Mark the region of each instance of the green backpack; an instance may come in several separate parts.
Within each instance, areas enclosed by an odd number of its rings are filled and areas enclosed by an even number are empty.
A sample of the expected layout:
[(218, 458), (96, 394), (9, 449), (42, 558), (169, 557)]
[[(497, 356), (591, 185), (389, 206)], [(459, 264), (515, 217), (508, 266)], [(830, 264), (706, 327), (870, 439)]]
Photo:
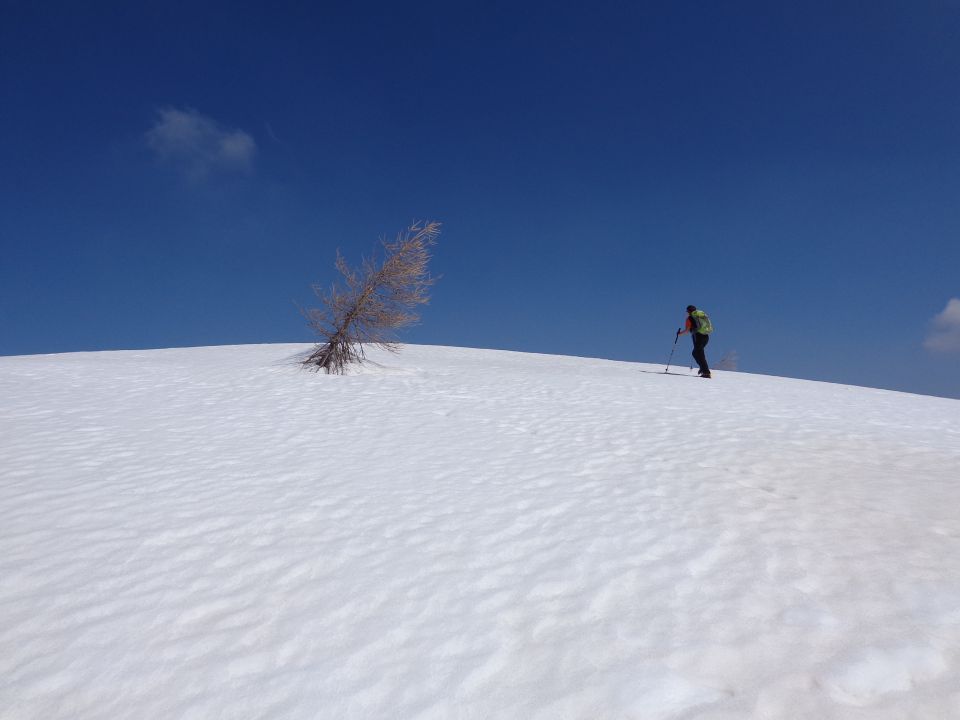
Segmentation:
[(710, 334), (713, 330), (712, 324), (707, 314), (701, 310), (696, 310), (691, 313), (691, 316), (696, 324), (695, 331), (701, 334)]

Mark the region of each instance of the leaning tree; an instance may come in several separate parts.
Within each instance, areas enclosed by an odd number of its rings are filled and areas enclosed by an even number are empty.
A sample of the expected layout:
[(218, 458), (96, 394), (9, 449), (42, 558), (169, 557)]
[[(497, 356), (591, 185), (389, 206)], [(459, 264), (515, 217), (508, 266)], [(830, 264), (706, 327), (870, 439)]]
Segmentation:
[(429, 273), (427, 268), (431, 255), (430, 251), (440, 233), (440, 222), (412, 223), (391, 242), (381, 239), (380, 250), (362, 261), (360, 269), (351, 268), (338, 250), (335, 267), (343, 277), (344, 289), (335, 284), (327, 291), (314, 285), (313, 289), (323, 307), (304, 311), (310, 325), (322, 339), (303, 363), (306, 367), (342, 375), (347, 365), (365, 360), (364, 345), (371, 345), (395, 352), (402, 347), (396, 338), (396, 331), (417, 321), (416, 306), (429, 302), (428, 289), (436, 281)]

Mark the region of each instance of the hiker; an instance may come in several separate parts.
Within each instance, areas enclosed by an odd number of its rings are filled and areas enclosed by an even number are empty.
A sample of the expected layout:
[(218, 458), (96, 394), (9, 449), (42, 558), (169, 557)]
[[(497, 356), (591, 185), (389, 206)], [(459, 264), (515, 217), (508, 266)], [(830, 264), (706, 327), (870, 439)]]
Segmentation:
[(693, 344), (693, 357), (699, 365), (699, 375), (704, 378), (711, 378), (711, 373), (706, 359), (705, 348), (709, 341), (709, 334), (713, 330), (712, 325), (706, 313), (698, 309), (693, 305), (687, 305), (687, 316), (684, 329), (679, 331), (677, 335), (692, 334)]

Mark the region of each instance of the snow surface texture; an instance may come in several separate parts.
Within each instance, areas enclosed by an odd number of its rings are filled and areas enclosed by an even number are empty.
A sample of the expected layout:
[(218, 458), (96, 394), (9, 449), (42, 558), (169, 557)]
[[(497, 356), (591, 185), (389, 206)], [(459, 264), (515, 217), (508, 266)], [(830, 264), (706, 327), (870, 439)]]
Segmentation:
[(662, 374), (663, 366), (491, 351), (413, 346), (341, 378), (300, 371), (295, 360), (306, 346), (277, 345), (0, 358), (0, 718), (11, 719), (305, 718), (696, 719), (960, 718), (960, 401), (719, 371), (712, 380)]

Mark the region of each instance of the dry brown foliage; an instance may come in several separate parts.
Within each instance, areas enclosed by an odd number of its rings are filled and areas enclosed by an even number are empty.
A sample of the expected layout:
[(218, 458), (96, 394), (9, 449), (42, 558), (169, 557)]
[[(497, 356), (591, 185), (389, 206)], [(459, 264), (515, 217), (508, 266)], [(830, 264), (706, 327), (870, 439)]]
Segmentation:
[(328, 373), (341, 374), (347, 365), (364, 361), (364, 345), (373, 345), (396, 353), (401, 347), (395, 336), (395, 331), (420, 319), (414, 308), (429, 301), (428, 289), (436, 280), (429, 275), (427, 267), (431, 255), (430, 250), (440, 233), (440, 222), (414, 223), (391, 243), (381, 238), (382, 260), (378, 260), (376, 253), (369, 259), (363, 259), (360, 269), (351, 269), (338, 250), (336, 264), (346, 286), (344, 290), (334, 284), (328, 292), (314, 285), (313, 290), (323, 304), (322, 308), (305, 311), (312, 328), (323, 338), (303, 364)]

